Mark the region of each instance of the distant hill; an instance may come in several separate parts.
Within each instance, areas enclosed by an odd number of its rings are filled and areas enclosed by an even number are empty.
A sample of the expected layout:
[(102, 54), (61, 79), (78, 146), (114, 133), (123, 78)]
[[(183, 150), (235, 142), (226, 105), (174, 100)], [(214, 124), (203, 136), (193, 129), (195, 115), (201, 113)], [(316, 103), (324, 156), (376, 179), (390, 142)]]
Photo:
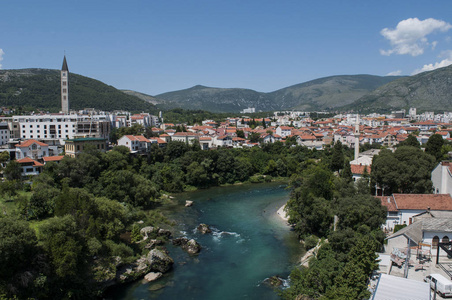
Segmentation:
[(187, 109), (203, 109), (215, 112), (237, 112), (248, 107), (254, 107), (259, 111), (265, 111), (291, 109), (310, 110), (321, 110), (337, 108), (355, 101), (364, 95), (382, 85), (401, 77), (391, 76), (384, 77), (368, 75), (344, 75), (342, 76), (334, 76), (322, 78), (288, 87), (269, 93), (263, 93), (248, 89), (230, 88), (214, 88), (198, 85), (188, 89), (161, 94), (154, 96), (158, 99), (165, 101), (165, 106), (172, 107), (179, 107)]
[(121, 92), (125, 93), (125, 94), (133, 96), (138, 98), (142, 100), (155, 105), (164, 103), (164, 101), (158, 99), (152, 96), (142, 93), (130, 90), (121, 90)]
[[(0, 70), (0, 106), (25, 106), (57, 112), (61, 109), (60, 88), (60, 70), (38, 69), (22, 69), (20, 70)], [(108, 111), (115, 110), (126, 110), (136, 112), (142, 111), (155, 113), (157, 111), (155, 106), (132, 95), (128, 95), (111, 86), (105, 84), (97, 80), (71, 73), (69, 75), (69, 93), (70, 109), (94, 108)]]
[(294, 109), (310, 111), (317, 110), (327, 110), (334, 109), (352, 103), (361, 97), (379, 87), (400, 77), (394, 76), (388, 76), (384, 77), (369, 75), (342, 75), (340, 76), (332, 76), (318, 79), (284, 88), (268, 94), (270, 98), (274, 99), (273, 101), (280, 104), (281, 109)]
[(345, 108), (358, 110), (363, 112), (374, 111), (387, 111), (397, 109), (407, 109), (414, 107), (421, 111), (448, 111), (452, 110), (452, 65), (446, 67), (408, 77), (398, 79), (380, 87), (368, 94), (362, 97), (352, 105), (347, 106)]
[(262, 110), (268, 111), (278, 109), (278, 105), (269, 100), (264, 93), (257, 92), (249, 89), (231, 88), (214, 88), (198, 85), (191, 88), (157, 95), (155, 97), (164, 101), (164, 107), (171, 108), (179, 107), (185, 109), (201, 109), (214, 112), (238, 112), (243, 109), (249, 107), (255, 107)]

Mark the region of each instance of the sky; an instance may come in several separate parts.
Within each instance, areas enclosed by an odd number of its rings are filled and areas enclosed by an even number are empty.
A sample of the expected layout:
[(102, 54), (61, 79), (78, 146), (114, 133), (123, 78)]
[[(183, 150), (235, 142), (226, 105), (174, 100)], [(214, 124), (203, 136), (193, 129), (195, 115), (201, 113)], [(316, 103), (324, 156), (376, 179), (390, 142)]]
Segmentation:
[(128, 89), (152, 95), (189, 88), (196, 85), (226, 88), (247, 88), (262, 92), (270, 92), (289, 86), (327, 76), (364, 74), (379, 75), (411, 75), (452, 64), (452, 0), (420, 1), (413, 0), (385, 1), (338, 1), (196, 0), (157, 0), (135, 1), (98, 0), (56, 1), (15, 0), (0, 2), (0, 69), (44, 68), (49, 69), (60, 69), (65, 54), (70, 72), (96, 79), (120, 89)]

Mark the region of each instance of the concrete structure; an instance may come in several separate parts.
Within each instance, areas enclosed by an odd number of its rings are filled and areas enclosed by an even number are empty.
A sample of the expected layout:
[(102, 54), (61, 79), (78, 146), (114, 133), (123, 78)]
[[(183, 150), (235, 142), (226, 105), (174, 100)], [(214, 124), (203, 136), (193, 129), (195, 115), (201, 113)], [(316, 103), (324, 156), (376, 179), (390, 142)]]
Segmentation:
[(448, 194), (452, 196), (452, 162), (440, 162), (432, 172), (431, 177), (433, 184), (433, 192), (437, 194)]

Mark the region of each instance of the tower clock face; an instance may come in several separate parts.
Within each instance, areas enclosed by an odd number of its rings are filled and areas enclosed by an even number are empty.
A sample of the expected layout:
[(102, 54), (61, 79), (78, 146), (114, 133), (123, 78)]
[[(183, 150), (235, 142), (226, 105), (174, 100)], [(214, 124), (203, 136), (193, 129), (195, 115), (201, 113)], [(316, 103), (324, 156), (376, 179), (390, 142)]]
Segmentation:
[(66, 77), (66, 72), (63, 72), (62, 75), (64, 77)]

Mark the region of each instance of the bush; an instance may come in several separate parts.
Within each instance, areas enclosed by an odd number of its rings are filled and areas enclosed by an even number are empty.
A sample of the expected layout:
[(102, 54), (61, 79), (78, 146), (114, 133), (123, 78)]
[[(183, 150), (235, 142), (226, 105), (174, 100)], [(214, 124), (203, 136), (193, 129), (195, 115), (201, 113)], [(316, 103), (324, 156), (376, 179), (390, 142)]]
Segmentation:
[(319, 240), (319, 238), (318, 237), (314, 235), (309, 235), (304, 241), (304, 245), (306, 249), (307, 250), (308, 250), (315, 247), (317, 244)]
[(401, 229), (407, 226), (406, 224), (398, 224), (394, 226), (394, 230), (393, 233), (395, 233)]
[(116, 243), (110, 240), (106, 240), (105, 242), (105, 246), (107, 247), (109, 252), (111, 256), (119, 256), (123, 259), (130, 257), (132, 257), (134, 254), (132, 249), (126, 245), (122, 243), (120, 243), (116, 244)]
[(260, 183), (264, 182), (264, 176), (260, 175), (254, 175), (252, 176), (251, 176), (249, 180), (250, 180), (251, 183)]

